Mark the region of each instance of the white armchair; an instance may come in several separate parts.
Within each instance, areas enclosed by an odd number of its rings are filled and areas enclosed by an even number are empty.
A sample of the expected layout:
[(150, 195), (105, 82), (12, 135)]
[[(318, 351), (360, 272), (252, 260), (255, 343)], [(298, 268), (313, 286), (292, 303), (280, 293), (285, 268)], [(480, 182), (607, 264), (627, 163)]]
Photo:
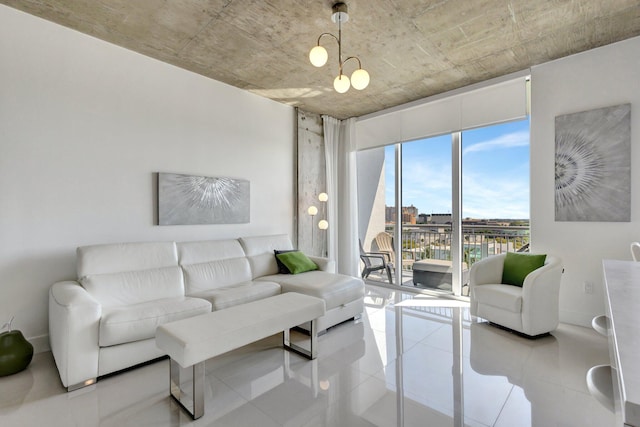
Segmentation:
[(550, 332), (556, 329), (559, 322), (559, 291), (563, 267), (560, 259), (556, 257), (547, 255), (544, 265), (528, 274), (525, 278), (522, 287), (502, 284), (503, 267), (506, 254), (501, 254), (486, 258), (473, 264), (469, 276), (470, 298), (470, 311), (472, 315), (485, 319), (493, 323), (532, 337)]

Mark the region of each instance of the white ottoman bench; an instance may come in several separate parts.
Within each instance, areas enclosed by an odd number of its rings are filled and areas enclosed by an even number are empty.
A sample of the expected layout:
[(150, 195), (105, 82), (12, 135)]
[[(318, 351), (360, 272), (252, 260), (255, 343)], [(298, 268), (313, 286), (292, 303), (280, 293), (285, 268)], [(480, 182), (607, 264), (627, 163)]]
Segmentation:
[[(315, 319), (325, 314), (325, 301), (319, 298), (292, 292), (286, 293), (213, 312), (161, 325), (156, 330), (156, 345), (170, 356), (170, 394), (195, 420), (204, 414), (204, 393), (205, 361), (211, 358), (283, 331), (283, 347), (311, 359), (317, 358), (317, 323)], [(310, 348), (309, 351), (290, 342), (290, 329), (306, 322), (311, 322), (310, 335)], [(188, 391), (182, 389), (181, 371), (187, 369), (191, 370), (193, 389)]]

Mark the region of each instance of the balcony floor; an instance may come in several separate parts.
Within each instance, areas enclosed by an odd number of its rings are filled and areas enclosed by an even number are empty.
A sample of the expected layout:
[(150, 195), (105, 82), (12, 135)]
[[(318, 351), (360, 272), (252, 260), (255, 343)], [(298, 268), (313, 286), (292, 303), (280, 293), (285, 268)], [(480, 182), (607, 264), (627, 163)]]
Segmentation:
[[(435, 288), (418, 283), (416, 286), (413, 281), (413, 273), (409, 270), (403, 270), (401, 287), (404, 290), (411, 292), (421, 292), (445, 295), (452, 295), (451, 287)], [(394, 284), (390, 285), (388, 280), (386, 274), (381, 274), (378, 272), (372, 272), (365, 281), (366, 283), (378, 286), (389, 287), (393, 289), (398, 287)], [(462, 296), (468, 296), (468, 285), (464, 284), (462, 291)]]

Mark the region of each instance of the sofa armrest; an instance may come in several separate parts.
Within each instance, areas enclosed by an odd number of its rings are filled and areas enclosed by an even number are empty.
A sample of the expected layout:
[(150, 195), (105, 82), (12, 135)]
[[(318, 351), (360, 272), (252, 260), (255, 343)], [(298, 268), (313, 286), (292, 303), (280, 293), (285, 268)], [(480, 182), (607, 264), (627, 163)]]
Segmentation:
[[(546, 323), (558, 325), (559, 319), (559, 294), (563, 270), (563, 266), (560, 259), (548, 255), (546, 264), (533, 271), (525, 277), (523, 285), (523, 305), (522, 309), (523, 317), (523, 322), (532, 322), (537, 319), (541, 319)], [(531, 329), (536, 330), (535, 325), (526, 325)]]
[(477, 285), (492, 284), (497, 284), (501, 283), (502, 277), (505, 254), (498, 254), (483, 259), (474, 263), (471, 268), (469, 274), (469, 281), (470, 289)]
[(328, 272), (333, 273), (335, 273), (335, 261), (329, 259), (324, 257), (308, 256), (312, 261), (318, 265), (319, 270)]
[(89, 384), (98, 377), (98, 361), (99, 347), (98, 343), (99, 325), (102, 312), (101, 306), (77, 281), (65, 281), (56, 283), (50, 288), (49, 297), (49, 336), (51, 349), (63, 384), (67, 389)]

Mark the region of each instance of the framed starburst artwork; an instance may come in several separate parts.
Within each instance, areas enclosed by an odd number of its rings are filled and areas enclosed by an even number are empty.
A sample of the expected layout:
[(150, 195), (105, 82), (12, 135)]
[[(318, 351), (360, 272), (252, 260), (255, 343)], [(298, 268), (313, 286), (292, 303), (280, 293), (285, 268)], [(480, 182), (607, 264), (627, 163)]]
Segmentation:
[(250, 188), (248, 180), (230, 178), (226, 177), (212, 177), (164, 173), (158, 173), (158, 225), (226, 224), (250, 223)]
[(630, 104), (621, 105), (559, 116), (555, 118), (555, 221), (581, 221), (630, 222), (630, 188), (631, 182), (630, 159)]

